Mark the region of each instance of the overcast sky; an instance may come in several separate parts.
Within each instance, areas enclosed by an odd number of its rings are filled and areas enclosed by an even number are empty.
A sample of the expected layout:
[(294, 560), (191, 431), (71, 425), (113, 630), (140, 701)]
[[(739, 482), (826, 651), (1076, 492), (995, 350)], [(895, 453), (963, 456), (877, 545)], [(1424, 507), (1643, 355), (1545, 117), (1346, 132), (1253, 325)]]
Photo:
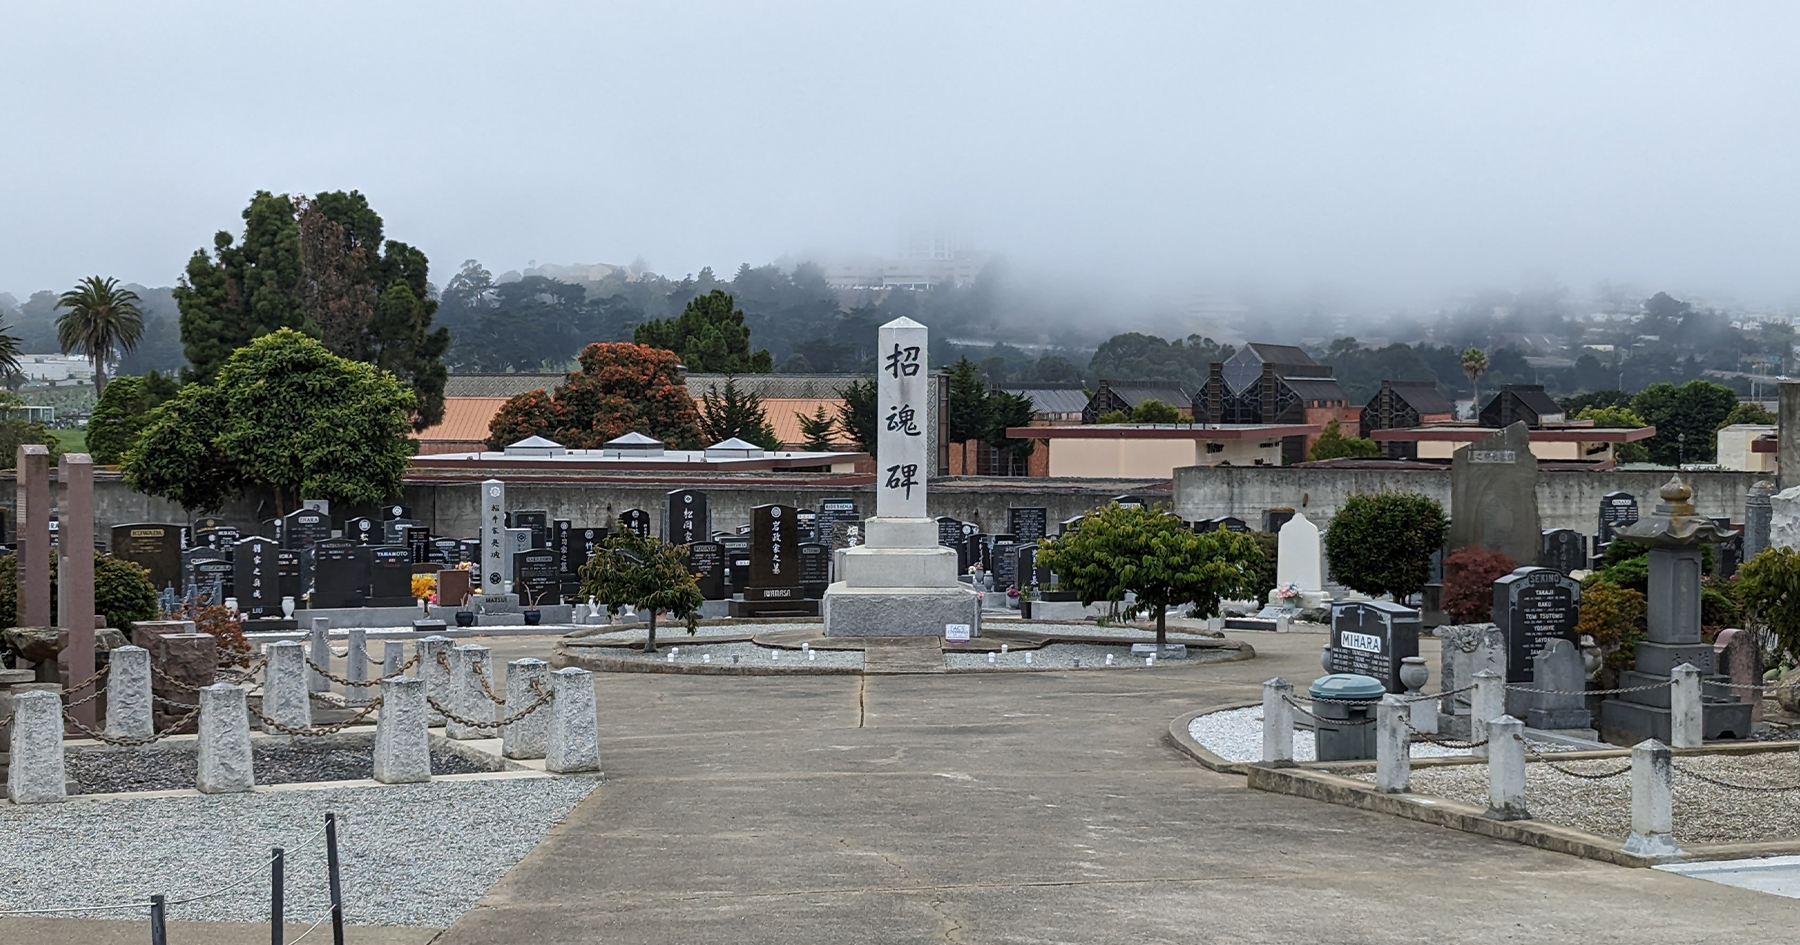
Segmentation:
[(1778, 302), (1798, 299), (1800, 4), (1147, 3), (489, 3), (52, 3), (0, 0), (0, 288), (20, 296), (97, 272), (151, 285), (169, 284), (217, 229), (237, 231), (250, 193), (361, 189), (387, 221), (388, 234), (424, 248), (440, 285), (465, 257), (499, 271), (538, 262), (647, 262), (669, 275), (796, 254), (889, 250), (907, 226), (947, 225), (1028, 265), (1081, 266), (1139, 278), (1300, 285), (1328, 282), (1395, 295), (1550, 278), (1584, 289), (1601, 278)]

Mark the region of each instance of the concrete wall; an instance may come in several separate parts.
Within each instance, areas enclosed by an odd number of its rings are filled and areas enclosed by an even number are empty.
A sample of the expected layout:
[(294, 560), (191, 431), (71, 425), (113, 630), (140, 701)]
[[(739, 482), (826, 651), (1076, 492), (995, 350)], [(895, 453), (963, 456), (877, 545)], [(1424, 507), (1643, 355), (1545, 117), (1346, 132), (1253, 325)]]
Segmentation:
[(1756, 439), (1765, 434), (1776, 432), (1778, 428), (1772, 425), (1750, 424), (1735, 424), (1718, 429), (1716, 434), (1717, 454), (1717, 465), (1725, 469), (1750, 471), (1772, 474), (1776, 471), (1777, 454), (1754, 452), (1752, 445)]
[[(1053, 477), (1094, 478), (1168, 478), (1175, 469), (1194, 464), (1279, 465), (1281, 458), (1280, 440), (1224, 440), (1212, 442), (1163, 438), (1052, 438), (1039, 441), (1039, 449), (1048, 449), (1047, 475)], [(1208, 452), (1207, 446), (1221, 446), (1218, 452)]]
[[(1172, 509), (1188, 521), (1232, 515), (1257, 523), (1263, 509), (1281, 507), (1298, 508), (1317, 524), (1325, 525), (1348, 495), (1387, 489), (1425, 494), (1441, 502), (1452, 517), (1449, 470), (1291, 466), (1287, 467), (1191, 467), (1175, 470)], [(1589, 536), (1597, 531), (1600, 496), (1621, 490), (1637, 495), (1642, 515), (1652, 511), (1660, 488), (1672, 476), (1670, 471), (1614, 471), (1539, 471), (1537, 490), (1541, 529), (1570, 528)], [(1752, 484), (1768, 474), (1733, 471), (1689, 471), (1683, 476), (1695, 492), (1694, 502), (1700, 514), (1743, 520), (1744, 497)]]
[(1778, 447), (1777, 454), (1780, 485), (1784, 488), (1800, 484), (1800, 381), (1783, 381), (1779, 383), (1778, 420)]

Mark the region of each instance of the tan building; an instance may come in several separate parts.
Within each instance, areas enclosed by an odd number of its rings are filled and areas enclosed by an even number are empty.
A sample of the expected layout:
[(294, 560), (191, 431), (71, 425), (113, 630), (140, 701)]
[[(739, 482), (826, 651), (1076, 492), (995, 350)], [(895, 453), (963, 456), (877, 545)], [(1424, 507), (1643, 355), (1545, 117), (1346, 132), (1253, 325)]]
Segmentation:
[[(1575, 422), (1544, 425), (1528, 430), (1531, 452), (1540, 461), (1577, 462), (1611, 466), (1616, 460), (1614, 451), (1617, 444), (1648, 439), (1655, 435), (1656, 427), (1624, 428), (1600, 428), (1589, 423)], [(1496, 432), (1496, 428), (1468, 423), (1442, 423), (1406, 429), (1372, 430), (1368, 436), (1385, 447), (1391, 444), (1404, 444), (1414, 451), (1412, 457), (1422, 461), (1449, 461), (1456, 450)]]
[(1720, 428), (1717, 432), (1717, 465), (1723, 469), (1774, 473), (1777, 469), (1775, 443), (1777, 426), (1767, 424), (1734, 424)]
[(1318, 426), (1299, 424), (1278, 425), (1090, 424), (1078, 426), (1037, 426), (1008, 428), (1008, 437), (1035, 440), (1034, 458), (1041, 453), (1045, 460), (1033, 463), (1033, 475), (1068, 478), (1171, 478), (1174, 469), (1187, 466), (1252, 465), (1281, 465), (1283, 438), (1318, 434)]

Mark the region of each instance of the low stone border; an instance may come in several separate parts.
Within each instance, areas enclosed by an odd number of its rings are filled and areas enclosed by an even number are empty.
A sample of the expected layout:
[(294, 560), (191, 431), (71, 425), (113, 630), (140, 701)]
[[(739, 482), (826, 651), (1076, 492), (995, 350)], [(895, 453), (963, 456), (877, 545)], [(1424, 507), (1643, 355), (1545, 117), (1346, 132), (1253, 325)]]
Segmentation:
[(1230, 761), (1210, 751), (1190, 734), (1190, 724), (1198, 717), (1224, 711), (1261, 706), (1260, 701), (1246, 703), (1236, 702), (1223, 704), (1197, 710), (1178, 717), (1170, 725), (1168, 735), (1174, 747), (1191, 757), (1209, 770), (1231, 774), (1244, 774), (1251, 763)]

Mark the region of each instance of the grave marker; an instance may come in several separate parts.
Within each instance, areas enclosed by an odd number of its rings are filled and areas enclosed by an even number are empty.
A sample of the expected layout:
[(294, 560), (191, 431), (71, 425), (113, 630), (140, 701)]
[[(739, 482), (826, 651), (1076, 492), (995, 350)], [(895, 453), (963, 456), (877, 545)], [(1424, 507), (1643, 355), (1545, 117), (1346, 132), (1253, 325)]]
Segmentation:
[(1536, 561), (1542, 532), (1540, 527), (1536, 493), (1538, 475), (1536, 458), (1531, 452), (1527, 427), (1521, 420), (1454, 452), (1451, 467), (1451, 521), (1448, 547), (1455, 549), (1474, 546), (1507, 554), (1516, 561)]
[(331, 530), (329, 516), (321, 512), (310, 509), (300, 509), (284, 517), (280, 536), (277, 540), (283, 547), (296, 550), (301, 550), (319, 541), (329, 539)]
[(1562, 639), (1579, 648), (1575, 627), (1578, 620), (1581, 591), (1579, 582), (1553, 568), (1522, 567), (1495, 581), (1492, 619), (1505, 636), (1507, 648), (1507, 683), (1527, 684), (1533, 681), (1533, 657), (1550, 640)]
[(514, 555), (514, 591), (528, 607), (561, 604), (561, 563), (554, 549), (530, 549)]
[(252, 618), (281, 617), (278, 567), (275, 554), (280, 545), (274, 540), (260, 535), (239, 540), (233, 547), (234, 592), (240, 612)]
[(111, 553), (117, 558), (134, 562), (145, 568), (149, 574), (152, 585), (159, 592), (165, 588), (180, 585), (182, 580), (182, 567), (180, 526), (171, 524), (139, 523), (114, 526), (111, 531)]
[(359, 517), (346, 520), (342, 536), (360, 545), (368, 545), (376, 543), (380, 533), (378, 523), (371, 519), (364, 517)]
[[(1602, 546), (1610, 543), (1619, 529), (1639, 521), (1639, 504), (1634, 495), (1628, 492), (1616, 491), (1602, 496), (1599, 514), (1599, 532), (1597, 545)], [(1596, 547), (1595, 551), (1596, 557), (1600, 553), (1601, 547)]]
[(530, 550), (546, 548), (549, 542), (549, 522), (547, 510), (516, 510), (508, 513), (507, 527), (517, 529), (528, 529), (531, 536)]
[(308, 570), (312, 576), (307, 607), (313, 609), (362, 607), (368, 583), (368, 570), (366, 561), (359, 553), (361, 546), (348, 539), (329, 539), (315, 544), (304, 552), (310, 564)]
[(632, 508), (620, 513), (619, 520), (621, 527), (632, 531), (644, 538), (651, 536), (651, 518), (647, 511), (640, 509)]
[(404, 546), (375, 546), (356, 550), (366, 556), (368, 579), (368, 597), (365, 606), (376, 607), (400, 607), (413, 605), (416, 599), (412, 596), (411, 581), (413, 573), (410, 551)]
[(1046, 507), (1008, 508), (1008, 532), (1015, 536), (1016, 540), (1023, 543), (1034, 542), (1046, 536), (1048, 521)]
[(848, 546), (848, 526), (859, 521), (860, 517), (855, 499), (841, 497), (823, 499), (817, 517), (817, 540), (831, 545), (834, 550)]
[(1538, 562), (1540, 566), (1555, 569), (1566, 576), (1575, 570), (1586, 570), (1589, 564), (1586, 537), (1572, 529), (1561, 528), (1543, 531)]
[(710, 533), (710, 519), (706, 493), (693, 489), (679, 489), (667, 492), (664, 519), (668, 534), (668, 542), (675, 544), (689, 544), (693, 542), (706, 540)]
[(818, 542), (802, 542), (798, 545), (799, 559), (799, 581), (805, 598), (815, 600), (821, 598), (831, 582), (831, 565), (832, 551), (828, 545)]
[(704, 598), (708, 600), (724, 600), (730, 596), (726, 586), (725, 573), (724, 546), (714, 541), (697, 541), (688, 545), (688, 561), (690, 569), (695, 575)]
[(1402, 693), (1406, 690), (1400, 679), (1401, 660), (1418, 655), (1418, 640), (1421, 624), (1419, 611), (1384, 601), (1342, 601), (1332, 603), (1330, 641), (1326, 657), (1329, 673), (1352, 673), (1370, 676), (1382, 682), (1389, 692)]

